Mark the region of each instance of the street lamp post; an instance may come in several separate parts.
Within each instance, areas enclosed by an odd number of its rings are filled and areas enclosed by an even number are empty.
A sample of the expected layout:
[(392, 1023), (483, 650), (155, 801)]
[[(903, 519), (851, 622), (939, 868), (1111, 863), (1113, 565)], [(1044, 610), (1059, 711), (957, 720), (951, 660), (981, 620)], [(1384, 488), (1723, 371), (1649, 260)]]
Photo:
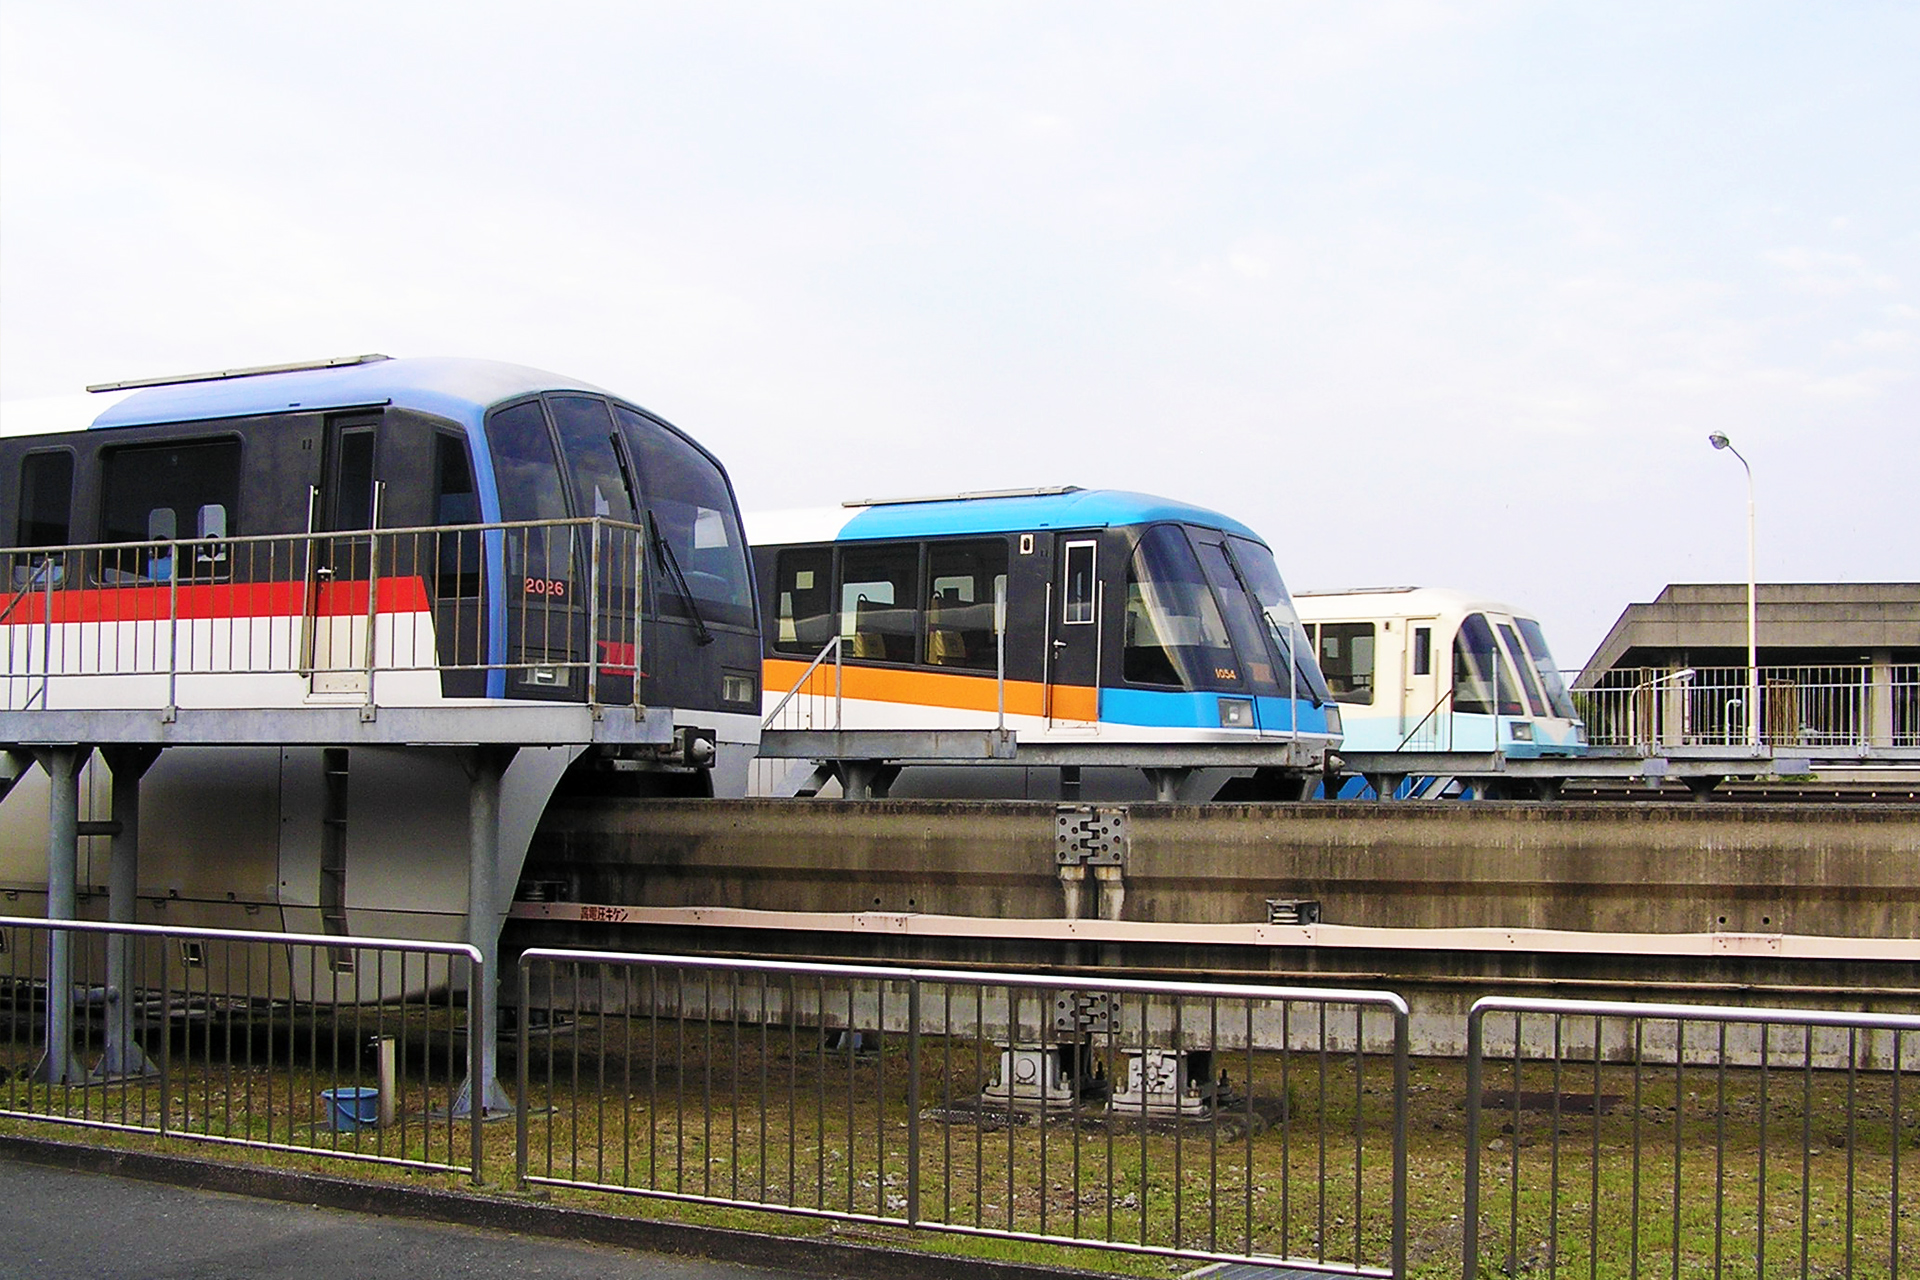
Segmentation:
[(1757, 622), (1755, 556), (1755, 509), (1753, 479), (1750, 465), (1722, 432), (1714, 431), (1708, 436), (1709, 442), (1714, 449), (1730, 451), (1740, 461), (1746, 472), (1748, 487), (1747, 523), (1748, 578), (1747, 591), (1747, 710), (1749, 746), (1757, 751), (1761, 741), (1761, 714), (1757, 660)]

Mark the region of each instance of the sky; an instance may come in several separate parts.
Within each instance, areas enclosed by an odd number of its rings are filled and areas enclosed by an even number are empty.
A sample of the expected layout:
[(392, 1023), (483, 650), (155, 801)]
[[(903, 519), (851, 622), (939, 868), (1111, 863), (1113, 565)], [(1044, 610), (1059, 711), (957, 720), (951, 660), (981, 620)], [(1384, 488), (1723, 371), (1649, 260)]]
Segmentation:
[(369, 352), (506, 359), (598, 383), (670, 419), (721, 456), (749, 513), (875, 497), (1066, 483), (1154, 492), (1226, 511), (1264, 534), (1294, 590), (1417, 583), (1478, 591), (1540, 617), (1564, 667), (1578, 667), (1624, 608), (1671, 583), (1746, 579), (1746, 476), (1705, 438), (1722, 430), (1754, 468), (1760, 581), (1920, 581), (1920, 5), (1864, 2), (1360, 3), (572, 3), (131, 3), (0, 0), (0, 401), (65, 395), (97, 381)]

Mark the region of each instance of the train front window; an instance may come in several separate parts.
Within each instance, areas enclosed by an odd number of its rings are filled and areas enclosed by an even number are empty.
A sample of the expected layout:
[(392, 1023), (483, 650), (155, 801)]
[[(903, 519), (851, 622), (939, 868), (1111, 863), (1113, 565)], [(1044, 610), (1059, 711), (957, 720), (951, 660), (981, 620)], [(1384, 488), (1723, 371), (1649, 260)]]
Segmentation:
[(1269, 641), (1282, 668), (1292, 668), (1277, 682), (1295, 697), (1304, 691), (1317, 706), (1334, 699), (1318, 666), (1310, 657), (1313, 647), (1291, 601), (1270, 550), (1264, 544), (1242, 536), (1230, 535), (1227, 542), (1242, 576), (1264, 615)]
[(1173, 525), (1155, 525), (1145, 531), (1129, 563), (1123, 645), (1123, 676), (1129, 682), (1178, 686), (1194, 690), (1241, 687), (1239, 665), (1224, 621), (1184, 531)]
[(567, 519), (568, 511), (544, 410), (538, 401), (528, 401), (491, 413), (486, 424), (503, 519), (511, 522)]
[(1355, 623), (1326, 623), (1319, 626), (1318, 661), (1334, 698), (1340, 702), (1361, 705), (1371, 705), (1374, 700), (1376, 640), (1375, 624), (1368, 622)]
[(1516, 624), (1520, 631), (1533, 666), (1540, 676), (1550, 705), (1557, 717), (1576, 721), (1579, 717), (1561, 673), (1550, 652), (1540, 625), (1532, 619), (1518, 618)]
[(591, 396), (549, 396), (548, 401), (574, 490), (576, 513), (581, 517), (600, 516), (631, 524), (636, 517), (618, 458), (614, 452), (613, 423), (606, 402)]
[(1503, 622), (1497, 625), (1497, 630), (1505, 644), (1507, 653), (1517, 667), (1533, 716), (1542, 717), (1547, 716), (1547, 710), (1532, 663), (1528, 661), (1518, 634), (1511, 625)]
[(1243, 661), (1243, 676), (1256, 692), (1266, 694), (1277, 693), (1273, 663), (1265, 640), (1263, 623), (1257, 615), (1247, 587), (1229, 556), (1224, 543), (1204, 533), (1199, 536), (1198, 553), (1203, 570), (1214, 590), (1235, 647)]
[(1454, 709), (1462, 713), (1520, 715), (1522, 710), (1515, 679), (1500, 655), (1491, 625), (1483, 614), (1475, 613), (1465, 616), (1454, 644)]
[(753, 596), (746, 548), (729, 483), (717, 464), (685, 439), (643, 414), (616, 403), (612, 408), (640, 474), (637, 478), (643, 501), (683, 578), (690, 601), (673, 584), (652, 593), (662, 615), (700, 618), (711, 624), (745, 628), (754, 626)]

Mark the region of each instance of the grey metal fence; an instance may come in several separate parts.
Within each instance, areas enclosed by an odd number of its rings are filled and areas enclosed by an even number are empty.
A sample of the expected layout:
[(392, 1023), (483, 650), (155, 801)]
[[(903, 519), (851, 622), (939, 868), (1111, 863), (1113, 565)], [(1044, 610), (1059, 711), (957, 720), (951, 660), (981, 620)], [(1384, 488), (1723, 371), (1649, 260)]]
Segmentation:
[(236, 675), (247, 677), (248, 705), (300, 705), (311, 695), (392, 705), (427, 705), (449, 696), (481, 696), (493, 685), (535, 686), (554, 699), (614, 704), (637, 703), (642, 594), (647, 588), (647, 533), (637, 526), (594, 518), (275, 536), (227, 536), (0, 550), (0, 710), (233, 705)]
[(461, 1086), (478, 1066), (477, 1045), (469, 1036), (473, 992), (490, 987), (476, 948), (459, 944), (0, 917), (0, 1114), (95, 1129), (140, 1131), (171, 1138), (468, 1173), (480, 1181), (483, 1167), (480, 1125), (466, 1114)]
[(519, 1001), (519, 1175), (523, 1184), (564, 1185), (816, 1217), (1204, 1260), (1276, 1262), (1337, 1274), (1400, 1275), (1405, 1270), (1407, 1005), (1385, 992), (1131, 981), (536, 949), (522, 956)]
[[(1920, 717), (1920, 666), (1861, 663), (1819, 666), (1766, 666), (1758, 669), (1761, 743), (1780, 750), (1851, 751), (1914, 746)], [(1620, 667), (1606, 672), (1595, 685), (1574, 692), (1592, 745), (1655, 751), (1672, 747), (1727, 747), (1748, 742), (1749, 673), (1746, 667), (1670, 669)]]
[(1462, 1271), (1471, 1280), (1484, 1275), (1893, 1277), (1920, 1269), (1920, 1016), (1681, 1005), (1488, 998), (1475, 1003), (1468, 1018), (1466, 1203)]

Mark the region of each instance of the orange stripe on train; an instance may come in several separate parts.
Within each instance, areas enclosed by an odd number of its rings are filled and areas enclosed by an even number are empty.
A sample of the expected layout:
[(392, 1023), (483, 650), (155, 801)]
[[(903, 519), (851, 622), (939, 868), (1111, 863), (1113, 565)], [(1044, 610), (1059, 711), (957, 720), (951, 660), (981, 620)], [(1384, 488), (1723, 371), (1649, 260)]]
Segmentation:
[[(846, 665), (840, 668), (840, 688), (844, 697), (889, 703), (993, 712), (998, 708), (998, 686), (994, 677)], [(1091, 721), (1097, 718), (1097, 690), (1089, 686), (1053, 685), (1051, 714), (1054, 718)], [(1008, 680), (1005, 684), (1006, 712), (1035, 717), (1047, 715), (1046, 687), (1037, 682)], [(770, 658), (764, 661), (763, 688), (779, 695), (792, 688), (806, 670), (805, 662)], [(813, 696), (832, 696), (835, 686), (835, 669), (824, 665), (815, 670), (803, 692)]]

